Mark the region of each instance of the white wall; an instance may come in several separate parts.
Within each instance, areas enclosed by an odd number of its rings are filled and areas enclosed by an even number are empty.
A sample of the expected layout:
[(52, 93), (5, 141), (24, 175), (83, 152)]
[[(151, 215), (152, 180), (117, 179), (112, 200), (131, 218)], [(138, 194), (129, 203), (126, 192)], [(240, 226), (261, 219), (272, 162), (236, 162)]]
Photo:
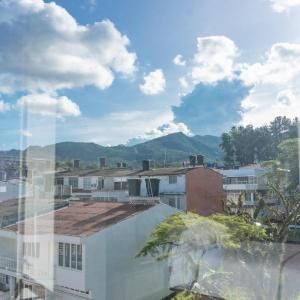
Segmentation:
[(153, 178), (159, 179), (160, 180), (159, 185), (159, 192), (162, 193), (185, 193), (185, 175), (178, 175), (177, 178), (177, 183), (175, 184), (169, 184), (169, 176), (156, 176), (146, 177), (142, 177), (141, 190), (141, 196), (147, 196), (146, 181), (146, 179)]
[(86, 239), (86, 288), (92, 291), (92, 295), (93, 299), (125, 300), (156, 299), (160, 299), (169, 294), (168, 287), (168, 273), (167, 262), (157, 262), (152, 257), (140, 258), (136, 258), (136, 255), (149, 237), (152, 230), (168, 216), (176, 212), (176, 210), (164, 204), (160, 204), (146, 211), (112, 226), (98, 233), (91, 236)]

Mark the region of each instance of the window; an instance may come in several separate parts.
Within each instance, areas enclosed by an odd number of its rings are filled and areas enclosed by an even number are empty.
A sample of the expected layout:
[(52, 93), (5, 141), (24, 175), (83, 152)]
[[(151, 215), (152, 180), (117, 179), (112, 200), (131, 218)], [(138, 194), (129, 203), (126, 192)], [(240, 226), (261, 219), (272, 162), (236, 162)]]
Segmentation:
[(89, 177), (84, 177), (83, 180), (83, 187), (86, 191), (87, 190), (91, 188), (91, 178)]
[(63, 243), (59, 243), (59, 249), (58, 254), (59, 258), (58, 260), (59, 266), (64, 266), (64, 245)]
[(34, 257), (38, 258), (40, 255), (40, 245), (39, 243), (29, 242), (23, 242), (23, 255), (26, 256)]
[(71, 268), (76, 269), (76, 246), (77, 245), (73, 244), (71, 246)]
[(78, 270), (82, 270), (82, 245), (77, 245), (77, 268)]
[(55, 184), (58, 185), (64, 185), (64, 178), (62, 177), (57, 178), (55, 180)]
[(102, 190), (104, 187), (104, 179), (102, 177), (98, 177), (98, 190)]
[(65, 258), (65, 265), (66, 267), (70, 267), (70, 244), (65, 244), (64, 256)]
[(169, 184), (176, 184), (177, 182), (177, 176), (175, 175), (170, 175), (169, 178)]
[(114, 182), (114, 190), (125, 190), (129, 187), (128, 186), (127, 182), (123, 181), (125, 182)]
[(58, 265), (62, 267), (70, 268), (80, 270), (82, 270), (82, 245), (66, 243), (63, 243), (59, 242), (58, 245)]
[(78, 178), (76, 177), (70, 177), (69, 180), (69, 185), (73, 187), (71, 188), (78, 188)]

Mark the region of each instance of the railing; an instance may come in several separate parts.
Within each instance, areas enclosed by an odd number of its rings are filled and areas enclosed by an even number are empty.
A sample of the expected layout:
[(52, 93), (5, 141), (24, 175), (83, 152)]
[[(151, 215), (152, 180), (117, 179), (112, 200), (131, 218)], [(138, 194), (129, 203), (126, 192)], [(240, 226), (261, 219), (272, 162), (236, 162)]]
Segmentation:
[(24, 277), (28, 277), (35, 279), (48, 278), (50, 274), (49, 272), (44, 270), (38, 269), (33, 265), (29, 263), (25, 260), (21, 259), (18, 261), (12, 258), (0, 256), (0, 271), (3, 270), (13, 273), (18, 274), (16, 273), (23, 275)]
[(132, 204), (143, 205), (156, 204), (160, 202), (160, 197), (129, 197), (129, 202)]

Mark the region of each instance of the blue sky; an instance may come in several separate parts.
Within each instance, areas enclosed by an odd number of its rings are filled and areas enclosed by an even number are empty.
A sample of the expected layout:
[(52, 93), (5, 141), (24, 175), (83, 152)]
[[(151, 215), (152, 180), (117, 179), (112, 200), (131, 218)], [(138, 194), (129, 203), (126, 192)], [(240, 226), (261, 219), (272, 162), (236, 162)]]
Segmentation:
[[(219, 134), (234, 124), (264, 124), (280, 113), (295, 118), (300, 110), (300, 31), (299, 27), (300, 11), (300, 1), (266, 0), (163, 0), (142, 1), (138, 0), (63, 0), (54, 2), (38, 0), (5, 0), (1, 3), (0, 16), (0, 33), (2, 38), (0, 44), (0, 117), (1, 135), (0, 150), (23, 147), (29, 144), (47, 144), (66, 140), (95, 142), (105, 145), (125, 144), (129, 139), (143, 140), (178, 131), (188, 134)], [(231, 91), (237, 82), (241, 85), (240, 96)], [(210, 91), (209, 97), (205, 97), (201, 89)]]

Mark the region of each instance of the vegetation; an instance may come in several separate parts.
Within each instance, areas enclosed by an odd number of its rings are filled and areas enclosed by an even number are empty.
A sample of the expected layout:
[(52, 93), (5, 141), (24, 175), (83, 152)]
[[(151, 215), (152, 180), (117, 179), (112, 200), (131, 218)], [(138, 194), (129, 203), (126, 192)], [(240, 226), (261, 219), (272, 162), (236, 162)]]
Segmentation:
[(277, 117), (267, 126), (263, 126), (255, 128), (251, 125), (234, 127), (227, 133), (222, 133), (222, 141), (220, 146), (224, 153), (224, 162), (227, 167), (232, 167), (236, 165), (241, 165), (241, 166), (275, 159), (278, 155), (279, 148), (278, 147), (284, 140), (296, 138), (298, 137), (298, 127), (299, 123), (298, 119), (291, 120), (285, 117)]
[[(34, 157), (41, 158), (46, 158), (53, 153), (55, 146), (56, 160), (62, 163), (76, 159), (80, 159), (82, 164), (86, 166), (96, 164), (99, 157), (103, 156), (107, 158), (109, 166), (115, 166), (117, 162), (123, 161), (128, 163), (129, 166), (140, 167), (142, 159), (151, 159), (158, 165), (164, 165), (164, 163), (171, 165), (181, 165), (182, 161), (188, 159), (189, 154), (201, 154), (205, 156), (206, 161), (216, 162), (222, 160), (222, 152), (219, 146), (221, 141), (220, 137), (212, 136), (197, 136), (189, 137), (181, 133), (175, 133), (162, 137), (158, 138), (139, 144), (131, 146), (126, 146), (122, 145), (110, 147), (101, 146), (94, 143), (68, 142), (64, 142), (42, 147), (30, 147), (25, 151), (30, 151)], [(0, 152), (0, 154), (18, 156), (20, 152), (14, 151), (10, 152)]]

